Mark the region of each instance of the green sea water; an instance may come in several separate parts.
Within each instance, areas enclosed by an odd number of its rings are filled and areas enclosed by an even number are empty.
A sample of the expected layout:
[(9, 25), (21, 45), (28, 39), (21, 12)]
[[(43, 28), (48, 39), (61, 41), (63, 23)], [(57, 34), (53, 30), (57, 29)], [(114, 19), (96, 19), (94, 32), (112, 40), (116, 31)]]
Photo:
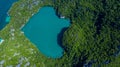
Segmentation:
[(34, 44), (36, 45), (36, 46), (40, 51), (42, 53), (46, 56), (48, 57), (55, 58), (61, 58), (59, 57), (63, 56), (63, 52), (64, 52), (63, 48), (59, 45), (62, 45), (58, 42), (62, 42), (58, 40), (61, 40), (61, 37), (58, 37), (64, 34), (62, 33), (61, 35), (61, 32), (63, 32), (63, 29), (67, 27), (69, 27), (70, 23), (70, 20), (66, 19), (60, 18), (56, 15), (55, 10), (54, 11), (53, 7), (43, 7), (41, 8), (40, 8), (39, 12), (36, 14), (31, 18), (30, 19), (26, 25), (22, 28), (22, 30), (27, 38)]

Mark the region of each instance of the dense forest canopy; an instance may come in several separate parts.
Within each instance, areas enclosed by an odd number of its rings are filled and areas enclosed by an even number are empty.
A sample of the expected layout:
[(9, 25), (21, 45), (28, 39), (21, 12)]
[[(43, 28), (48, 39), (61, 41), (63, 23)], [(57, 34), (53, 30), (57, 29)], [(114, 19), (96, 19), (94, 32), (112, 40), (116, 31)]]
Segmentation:
[[(9, 12), (11, 17), (11, 20), (9, 24), (1, 31), (0, 32), (0, 37), (6, 40), (5, 41), (2, 46), (1, 44), (0, 47), (1, 47), (0, 60), (2, 59), (3, 61), (2, 55), (7, 54), (5, 55), (9, 57), (12, 56), (12, 60), (6, 60), (5, 66), (11, 65), (12, 64), (14, 65), (19, 64), (19, 60), (21, 56), (23, 57), (23, 56), (29, 59), (32, 67), (34, 67), (35, 64), (36, 66), (37, 67), (84, 67), (92, 67), (90, 66), (97, 67), (119, 67), (120, 65), (120, 16), (120, 0), (19, 0), (19, 1), (15, 3), (12, 7)], [(41, 53), (37, 49), (21, 32), (20, 28), (26, 24), (29, 19), (30, 18), (35, 14), (36, 14), (39, 9), (45, 6), (53, 6), (56, 11), (56, 13), (59, 17), (64, 16), (70, 19), (71, 23), (70, 27), (64, 29), (66, 30), (63, 35), (63, 38), (61, 35), (62, 41), (61, 47), (62, 46), (64, 50), (64, 54), (61, 58), (55, 59), (53, 59), (46, 57)], [(10, 29), (15, 29), (14, 34), (15, 32), (15, 39), (11, 41), (12, 35), (8, 32), (12, 30)], [(14, 59), (13, 54), (17, 51), (22, 55), (17, 56)], [(27, 50), (31, 48), (34, 49), (34, 53), (28, 53), (33, 51), (31, 51)], [(119, 65), (117, 66), (113, 66), (116, 64), (112, 64), (114, 62)], [(21, 46), (18, 48), (14, 48), (18, 45)], [(10, 49), (14, 49), (13, 53), (12, 51), (11, 53)], [(24, 60), (24, 64), (29, 61), (27, 61)], [(118, 63), (116, 63), (116, 58), (117, 56), (117, 61)], [(111, 66), (107, 66), (105, 65), (107, 65), (111, 64), (111, 65)], [(8, 57), (4, 57), (5, 60)]]
[(66, 62), (71, 62), (71, 65), (76, 67), (79, 66), (83, 66), (83, 65), (91, 63), (96, 66), (104, 64), (113, 60), (115, 56), (119, 51), (120, 41), (120, 5), (120, 1), (118, 0), (53, 0), (54, 5), (53, 5), (57, 12), (57, 14), (61, 16), (65, 16), (66, 18), (70, 18), (72, 24), (64, 34), (63, 39), (63, 45), (67, 56), (69, 60), (67, 61), (66, 59)]

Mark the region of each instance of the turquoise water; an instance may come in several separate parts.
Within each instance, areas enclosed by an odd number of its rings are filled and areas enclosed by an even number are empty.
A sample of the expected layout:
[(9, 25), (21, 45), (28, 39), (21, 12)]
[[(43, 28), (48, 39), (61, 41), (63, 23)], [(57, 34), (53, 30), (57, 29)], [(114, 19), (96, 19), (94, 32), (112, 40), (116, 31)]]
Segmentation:
[(53, 58), (58, 58), (62, 56), (63, 55), (63, 51), (64, 51), (58, 42), (61, 39), (58, 39), (62, 37), (58, 37), (63, 34), (60, 34), (65, 27), (69, 27), (70, 23), (70, 21), (66, 19), (61, 19), (57, 17), (59, 16), (56, 16), (55, 11), (52, 7), (42, 7), (44, 8), (40, 8), (39, 12), (32, 17), (29, 21), (22, 29), (22, 30), (27, 38), (33, 43), (35, 44), (40, 51), (41, 52), (45, 55), (45, 56)]
[(10, 16), (7, 16), (5, 22), (9, 22), (10, 20)]
[(2, 40), (4, 39), (0, 38), (0, 44), (4, 41)]
[(14, 2), (19, 1), (17, 0), (0, 0), (0, 30), (4, 28), (8, 23), (10, 21), (10, 17), (7, 13), (10, 8)]
[(1, 37), (0, 39), (0, 43), (2, 41)]

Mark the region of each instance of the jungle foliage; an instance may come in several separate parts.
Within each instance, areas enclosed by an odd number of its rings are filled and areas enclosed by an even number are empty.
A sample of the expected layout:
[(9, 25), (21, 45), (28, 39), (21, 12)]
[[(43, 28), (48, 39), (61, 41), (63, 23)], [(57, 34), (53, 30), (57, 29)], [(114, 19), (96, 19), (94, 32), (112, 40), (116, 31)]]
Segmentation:
[[(7, 56), (12, 56), (11, 52), (7, 48), (12, 49), (13, 47), (14, 51), (20, 50), (19, 51), (21, 52), (22, 56), (30, 57), (32, 67), (36, 64), (36, 67), (40, 67), (38, 66), (45, 67), (81, 67), (86, 66), (88, 67), (92, 65), (94, 67), (99, 67), (97, 66), (105, 67), (119, 67), (120, 65), (120, 54), (119, 56), (120, 50), (120, 4), (120, 0), (19, 0), (16, 4), (15, 3), (10, 11), (11, 21), (2, 31), (2, 33), (0, 30), (0, 35), (3, 39), (7, 39), (6, 40), (3, 44), (4, 44), (0, 54), (1, 56), (6, 53)], [(42, 6), (51, 6), (55, 8), (56, 12), (56, 13), (59, 17), (64, 16), (66, 17), (64, 18), (69, 18), (71, 22), (71, 26), (65, 31), (62, 40), (62, 46), (65, 52), (64, 51), (64, 56), (58, 59), (53, 59), (45, 57), (42, 53), (35, 48), (32, 43), (27, 40), (27, 38), (21, 33), (20, 35), (20, 28), (25, 24), (26, 24), (30, 17), (32, 17)], [(11, 27), (15, 29), (15, 37), (16, 37), (15, 41), (12, 41), (8, 38), (11, 38), (11, 34), (7, 32), (10, 31)], [(19, 63), (17, 59), (19, 59), (19, 57), (17, 57), (7, 61), (12, 61), (6, 63), (5, 66), (13, 64), (14, 65)], [(26, 48), (30, 48), (30, 47), (35, 49), (37, 51), (33, 54), (30, 54)], [(22, 46), (18, 49), (14, 48), (18, 43)], [(38, 1), (39, 3), (35, 5), (35, 2)], [(5, 50), (4, 48), (7, 46), (7, 47)], [(110, 66), (105, 66), (108, 65), (109, 65), (110, 63)], [(2, 58), (0, 57), (0, 59), (4, 59)], [(7, 59), (6, 56), (5, 59)], [(115, 65), (117, 66), (112, 66)]]
[(70, 18), (71, 22), (71, 25), (64, 34), (62, 42), (67, 56), (69, 59), (68, 63), (69, 62), (71, 62), (72, 66), (77, 67), (78, 67), (82, 66), (86, 64), (87, 65), (91, 64), (96, 67), (110, 62), (112, 61), (119, 51), (120, 41), (120, 1), (118, 0), (53, 0), (54, 4), (55, 5), (53, 5), (57, 12), (57, 15), (61, 16), (65, 16), (66, 18)]

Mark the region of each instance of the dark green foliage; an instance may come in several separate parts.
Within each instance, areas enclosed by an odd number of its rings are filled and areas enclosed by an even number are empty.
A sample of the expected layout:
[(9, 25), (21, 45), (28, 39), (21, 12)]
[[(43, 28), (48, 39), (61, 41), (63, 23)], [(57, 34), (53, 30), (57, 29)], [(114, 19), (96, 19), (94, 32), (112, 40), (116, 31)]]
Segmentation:
[[(83, 67), (83, 65), (93, 63), (92, 66), (95, 67), (102, 65), (100, 66), (103, 67), (120, 67), (120, 57), (118, 54), (117, 58), (115, 55), (119, 52), (118, 45), (120, 48), (120, 0), (37, 0), (40, 1), (38, 6), (33, 4), (32, 5), (33, 1), (38, 1), (36, 0), (19, 0), (12, 8), (10, 11), (11, 21), (10, 23), (4, 30), (0, 31), (1, 38), (6, 39), (2, 46), (1, 47), (1, 59), (3, 59), (2, 56), (3, 55), (5, 54), (9, 56), (7, 57), (11, 57), (8, 55), (11, 55), (14, 60), (10, 61), (12, 62), (6, 62), (11, 60), (6, 60), (5, 66), (6, 65), (7, 67), (9, 63), (9, 65), (14, 65), (16, 64), (18, 60), (17, 59), (13, 57), (12, 53), (15, 53), (10, 51), (8, 50), (10, 49), (16, 49), (13, 51), (20, 51), (23, 55), (28, 57), (28, 56), (32, 57), (29, 59), (31, 60), (30, 65), (34, 64), (34, 63), (38, 65), (36, 67), (62, 67)], [(65, 52), (64, 51), (64, 56), (58, 59), (55, 59), (47, 58), (41, 54), (42, 53), (37, 52), (33, 54), (29, 54), (27, 48), (34, 48), (30, 42), (22, 35), (20, 34), (20, 30), (19, 28), (26, 23), (27, 23), (28, 19), (39, 10), (40, 7), (44, 7), (42, 6), (52, 6), (55, 8), (56, 12), (56, 13), (59, 17), (64, 16), (66, 17), (64, 18), (69, 18), (71, 21), (71, 26), (65, 31), (64, 35), (58, 35), (58, 40), (58, 43), (61, 44), (61, 39), (59, 39), (60, 38), (62, 38), (62, 47), (64, 48)], [(10, 40), (11, 36), (9, 32), (12, 26), (16, 30), (15, 34), (15, 38), (16, 38), (14, 42)], [(14, 46), (19, 43), (21, 46), (19, 49), (19, 50), (14, 48)], [(110, 61), (112, 63), (106, 65), (108, 65), (109, 66), (104, 66), (106, 61)], [(25, 7), (23, 8), (19, 5), (23, 5), (21, 4), (25, 4)], [(33, 7), (32, 9), (28, 8), (30, 7), (31, 4)], [(26, 50), (22, 49), (23, 48), (25, 48), (25, 49)], [(35, 49), (36, 51), (38, 50), (36, 49)], [(6, 56), (5, 59), (7, 59)], [(113, 59), (118, 59), (116, 60)], [(5, 42), (5, 46), (4, 44)]]
[[(107, 61), (111, 61), (114, 59), (114, 55), (117, 51), (118, 53), (118, 46), (120, 46), (120, 1), (118, 0), (54, 0), (54, 6), (56, 10), (58, 15), (60, 16), (64, 16), (68, 18), (70, 18), (71, 22), (72, 23), (70, 27), (64, 34), (63, 41), (63, 45), (65, 49), (65, 50), (70, 62), (71, 62), (72, 66), (77, 67), (83, 66), (83, 64), (88, 63), (92, 61), (94, 62), (94, 66), (102, 65), (102, 64)], [(66, 62), (68, 62), (67, 60)]]

